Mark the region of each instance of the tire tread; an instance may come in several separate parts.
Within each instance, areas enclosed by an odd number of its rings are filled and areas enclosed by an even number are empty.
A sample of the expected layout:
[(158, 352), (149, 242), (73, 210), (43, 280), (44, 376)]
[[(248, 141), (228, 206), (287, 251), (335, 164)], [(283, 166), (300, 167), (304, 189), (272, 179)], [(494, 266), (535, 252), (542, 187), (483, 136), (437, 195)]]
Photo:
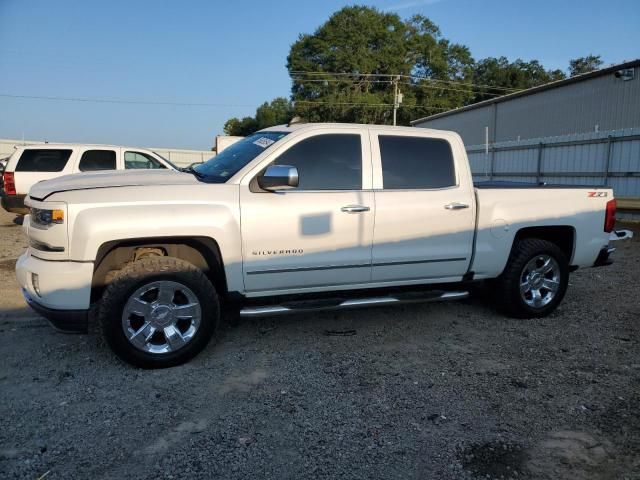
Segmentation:
[[(496, 302), (498, 307), (508, 315), (518, 318), (534, 318), (543, 317), (555, 310), (565, 295), (568, 281), (568, 262), (562, 250), (555, 244), (546, 240), (535, 238), (526, 238), (516, 242), (512, 250), (504, 271), (496, 281)], [(550, 304), (537, 311), (532, 309), (525, 304), (521, 298), (519, 289), (520, 275), (526, 263), (534, 256), (544, 252), (549, 253), (554, 256), (560, 267), (562, 279), (559, 291)]]
[[(220, 309), (218, 297), (214, 287), (203, 271), (187, 261), (172, 257), (160, 256), (144, 257), (127, 265), (113, 275), (112, 280), (105, 290), (96, 310), (98, 330), (102, 338), (114, 351), (121, 358), (127, 362), (143, 368), (165, 368), (181, 364), (192, 358), (204, 348), (213, 334), (217, 331), (220, 321)], [(144, 352), (126, 351), (117, 340), (120, 312), (119, 307), (131, 290), (145, 279), (161, 274), (174, 274), (178, 275), (189, 283), (211, 293), (209, 300), (213, 308), (213, 319), (205, 318), (204, 305), (201, 328), (205, 327), (205, 321), (212, 320), (212, 325), (204, 340), (194, 348), (183, 347), (187, 349), (183, 355), (174, 355), (162, 360), (144, 356)], [(116, 322), (113, 315), (117, 315)]]

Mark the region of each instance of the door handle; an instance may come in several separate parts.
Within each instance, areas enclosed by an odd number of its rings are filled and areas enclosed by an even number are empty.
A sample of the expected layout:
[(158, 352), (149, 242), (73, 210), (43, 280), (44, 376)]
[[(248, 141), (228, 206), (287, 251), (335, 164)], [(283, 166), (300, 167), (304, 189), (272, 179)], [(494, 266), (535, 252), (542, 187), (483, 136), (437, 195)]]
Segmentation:
[(450, 210), (456, 210), (469, 208), (469, 206), (470, 205), (457, 202), (453, 202), (444, 206), (445, 209)]
[(370, 207), (361, 205), (349, 205), (342, 207), (340, 211), (348, 213), (353, 213), (366, 212), (370, 210)]

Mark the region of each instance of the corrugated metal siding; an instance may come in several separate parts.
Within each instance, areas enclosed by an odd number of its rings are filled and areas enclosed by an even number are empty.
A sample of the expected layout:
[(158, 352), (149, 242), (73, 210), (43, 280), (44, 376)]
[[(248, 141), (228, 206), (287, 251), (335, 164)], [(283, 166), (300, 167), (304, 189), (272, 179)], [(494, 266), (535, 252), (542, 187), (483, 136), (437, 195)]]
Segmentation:
[(477, 152), (468, 152), (468, 157), (472, 173), (480, 175), (480, 174), (484, 175), (489, 173), (490, 169), (490, 163), (488, 158), (482, 150)]
[[(606, 131), (640, 127), (640, 67), (636, 67), (633, 80), (624, 81), (615, 77), (614, 72), (531, 94), (457, 113), (454, 111), (446, 116), (420, 122), (416, 127), (446, 129), (455, 131), (461, 135), (465, 143), (469, 145), (485, 143), (485, 126), (490, 128), (490, 138), (497, 142), (593, 132), (597, 131)], [(493, 129), (492, 108), (496, 108), (495, 133)]]
[(499, 151), (495, 152), (493, 172), (501, 174), (536, 172), (538, 155), (537, 150), (531, 149), (525, 149), (527, 150), (503, 151)]
[(611, 74), (586, 80), (559, 88), (548, 90), (532, 95), (516, 98), (510, 101), (497, 104), (496, 141), (522, 139), (589, 132), (614, 130), (632, 127), (640, 127), (640, 71), (636, 70), (636, 74), (633, 80), (623, 81)]
[[(498, 180), (521, 181), (538, 181), (538, 158), (540, 158), (540, 180), (549, 183), (581, 185), (607, 185), (613, 188), (617, 197), (640, 197), (640, 128), (615, 131), (541, 138), (525, 140), (518, 142), (501, 142), (494, 144), (487, 157), (484, 145), (466, 146), (474, 179), (481, 180), (489, 177)], [(493, 160), (493, 170), (490, 169)]]
[(429, 128), (455, 131), (462, 135), (464, 142), (471, 145), (479, 144), (485, 142), (485, 126), (489, 126), (492, 130), (492, 113), (493, 106), (487, 106), (432, 120), (427, 123), (416, 125), (416, 127)]

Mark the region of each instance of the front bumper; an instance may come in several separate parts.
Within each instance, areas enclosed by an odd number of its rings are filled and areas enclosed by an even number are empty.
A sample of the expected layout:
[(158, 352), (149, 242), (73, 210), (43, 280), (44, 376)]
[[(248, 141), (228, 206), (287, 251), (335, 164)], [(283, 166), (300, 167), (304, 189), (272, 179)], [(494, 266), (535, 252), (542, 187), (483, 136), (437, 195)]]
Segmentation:
[(87, 333), (88, 329), (88, 310), (61, 310), (51, 309), (44, 306), (33, 300), (24, 288), (23, 293), (26, 302), (33, 310), (48, 320), (56, 329), (66, 333)]
[(4, 209), (9, 212), (19, 214), (25, 214), (29, 213), (29, 209), (24, 202), (26, 195), (9, 195), (3, 194), (1, 200), (1, 204)]
[(16, 274), (18, 282), (23, 291), (26, 301), (34, 310), (48, 319), (59, 329), (67, 331), (86, 331), (86, 319), (90, 304), (91, 286), (93, 274), (93, 262), (49, 261), (34, 257), (28, 249), (24, 254), (19, 257), (16, 264)]

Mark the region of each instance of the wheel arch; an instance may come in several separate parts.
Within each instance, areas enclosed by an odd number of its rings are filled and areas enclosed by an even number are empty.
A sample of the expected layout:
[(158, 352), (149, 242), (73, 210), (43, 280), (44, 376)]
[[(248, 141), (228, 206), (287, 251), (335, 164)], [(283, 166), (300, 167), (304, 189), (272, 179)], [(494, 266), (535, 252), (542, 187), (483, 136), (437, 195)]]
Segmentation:
[(557, 245), (565, 255), (570, 266), (575, 249), (576, 231), (574, 227), (570, 225), (558, 225), (556, 226), (540, 226), (524, 227), (517, 231), (513, 241), (511, 252), (520, 240), (531, 238), (536, 238), (548, 241)]
[(202, 270), (212, 283), (220, 295), (224, 297), (228, 291), (228, 287), (224, 263), (218, 243), (214, 239), (207, 237), (196, 236), (192, 237), (175, 237), (133, 238), (109, 241), (102, 244), (97, 250), (92, 283), (92, 301), (98, 300), (109, 282), (109, 275), (111, 271), (120, 269), (127, 264), (136, 260), (142, 250), (143, 256), (156, 254), (178, 258), (187, 261)]

